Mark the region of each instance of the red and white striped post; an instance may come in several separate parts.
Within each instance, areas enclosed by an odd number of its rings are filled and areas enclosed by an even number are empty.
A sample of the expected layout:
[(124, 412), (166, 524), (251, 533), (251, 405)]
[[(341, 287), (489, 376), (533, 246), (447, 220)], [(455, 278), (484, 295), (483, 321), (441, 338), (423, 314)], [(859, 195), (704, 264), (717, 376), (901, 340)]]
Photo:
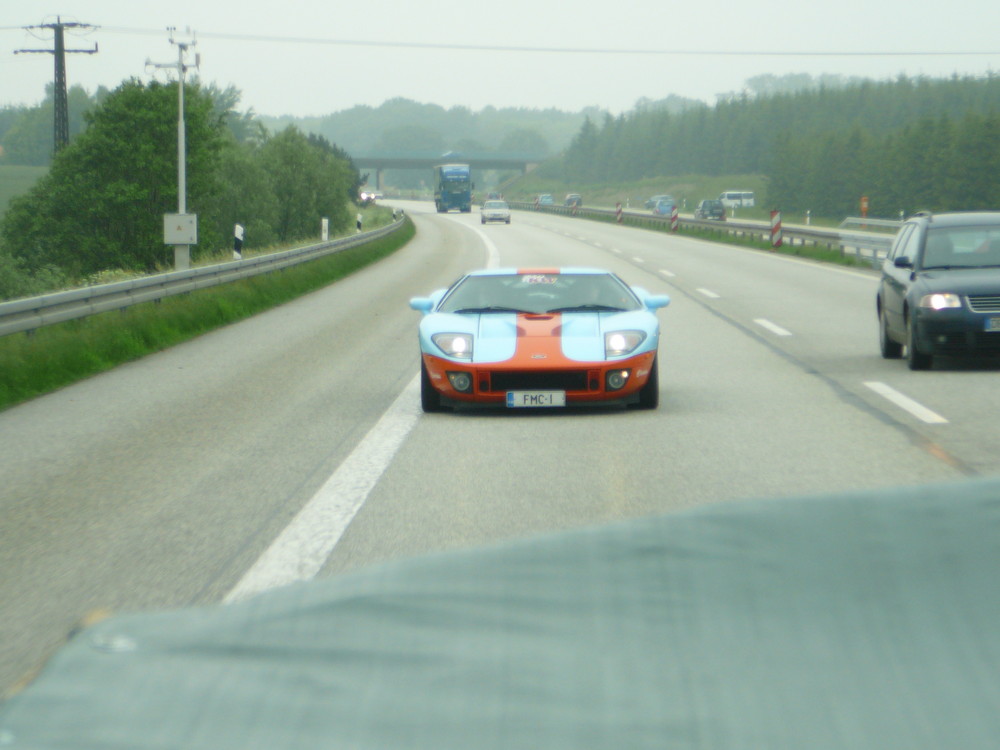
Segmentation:
[(616, 220), (618, 224), (622, 223), (623, 219), (623, 211), (621, 202), (616, 203)]
[(676, 204), (673, 204), (671, 212), (671, 231), (675, 233), (678, 229), (679, 220), (678, 217), (678, 208)]
[(776, 249), (782, 246), (782, 239), (781, 216), (780, 211), (776, 210), (771, 210), (771, 246)]

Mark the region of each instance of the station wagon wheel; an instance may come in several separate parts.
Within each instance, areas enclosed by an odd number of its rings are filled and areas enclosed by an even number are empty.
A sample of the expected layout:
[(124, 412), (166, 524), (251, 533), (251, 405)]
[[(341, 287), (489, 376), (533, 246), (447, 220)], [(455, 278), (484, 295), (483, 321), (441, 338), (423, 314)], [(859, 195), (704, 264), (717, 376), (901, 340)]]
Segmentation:
[(933, 359), (932, 355), (919, 352), (917, 346), (917, 335), (912, 317), (908, 315), (907, 324), (907, 362), (910, 370), (925, 370), (930, 369)]
[(899, 359), (902, 355), (903, 345), (891, 339), (888, 330), (887, 316), (884, 309), (879, 309), (879, 324), (880, 346), (882, 357), (886, 359)]

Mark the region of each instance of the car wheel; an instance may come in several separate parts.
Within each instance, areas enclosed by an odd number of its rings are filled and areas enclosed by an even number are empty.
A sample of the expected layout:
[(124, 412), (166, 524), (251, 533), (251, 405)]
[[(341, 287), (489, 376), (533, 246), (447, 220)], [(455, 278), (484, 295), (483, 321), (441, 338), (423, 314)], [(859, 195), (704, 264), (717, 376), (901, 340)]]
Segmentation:
[(879, 314), (880, 347), (882, 357), (886, 359), (899, 359), (902, 355), (902, 344), (895, 341), (890, 337), (888, 330), (887, 316), (884, 309), (880, 309)]
[(915, 329), (915, 325), (911, 315), (907, 322), (907, 342), (906, 346), (907, 354), (907, 363), (910, 370), (925, 370), (930, 369), (933, 359), (932, 355), (920, 352), (918, 348), (918, 337)]
[(638, 396), (638, 400), (632, 407), (639, 409), (657, 409), (659, 400), (658, 371), (658, 357), (655, 357), (653, 361), (649, 376), (646, 383), (640, 390)]
[(443, 410), (440, 393), (432, 386), (425, 364), (421, 363), (421, 402), (422, 410), (426, 413), (430, 413), (439, 412)]
[(481, 224), (486, 224), (486, 219), (484, 218), (481, 219)]
[(511, 223), (511, 219), (509, 218), (506, 219), (506, 224), (510, 224)]

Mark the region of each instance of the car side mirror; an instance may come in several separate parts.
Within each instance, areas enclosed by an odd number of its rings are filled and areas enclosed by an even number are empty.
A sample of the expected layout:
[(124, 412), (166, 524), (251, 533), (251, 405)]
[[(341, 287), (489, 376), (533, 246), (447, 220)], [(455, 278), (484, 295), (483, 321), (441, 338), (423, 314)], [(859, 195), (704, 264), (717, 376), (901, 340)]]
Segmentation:
[(893, 264), (896, 268), (904, 269), (913, 267), (913, 263), (909, 256), (900, 256), (894, 259)]
[(434, 301), (429, 297), (416, 297), (411, 299), (409, 303), (411, 308), (421, 312), (426, 315), (430, 312), (434, 305)]
[(650, 295), (645, 298), (645, 305), (650, 310), (654, 310), (668, 306), (670, 303), (670, 297), (664, 293), (660, 295)]

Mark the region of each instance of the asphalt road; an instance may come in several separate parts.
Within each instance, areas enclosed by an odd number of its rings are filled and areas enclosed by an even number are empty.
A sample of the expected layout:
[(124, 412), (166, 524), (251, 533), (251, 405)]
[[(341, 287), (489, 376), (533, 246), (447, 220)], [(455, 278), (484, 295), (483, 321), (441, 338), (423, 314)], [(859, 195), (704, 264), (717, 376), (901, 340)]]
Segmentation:
[[(878, 356), (873, 274), (607, 224), (516, 211), (511, 225), (479, 225), (478, 214), (437, 216), (420, 204), (407, 204), (419, 235), (407, 248), (342, 282), (270, 312), (0, 414), (0, 687), (6, 687), (46, 658), (80, 617), (93, 608), (129, 610), (217, 603), (248, 586), (251, 591), (294, 576), (326, 576), (379, 561), (743, 498), (814, 494), (998, 473), (997, 366), (941, 362), (930, 372), (916, 373)], [(418, 365), (415, 330), (418, 316), (406, 303), (490, 262), (513, 266), (595, 265), (612, 269), (630, 283), (670, 295), (673, 303), (661, 312), (660, 409), (650, 412), (601, 409), (549, 412), (420, 414), (414, 383)]]

